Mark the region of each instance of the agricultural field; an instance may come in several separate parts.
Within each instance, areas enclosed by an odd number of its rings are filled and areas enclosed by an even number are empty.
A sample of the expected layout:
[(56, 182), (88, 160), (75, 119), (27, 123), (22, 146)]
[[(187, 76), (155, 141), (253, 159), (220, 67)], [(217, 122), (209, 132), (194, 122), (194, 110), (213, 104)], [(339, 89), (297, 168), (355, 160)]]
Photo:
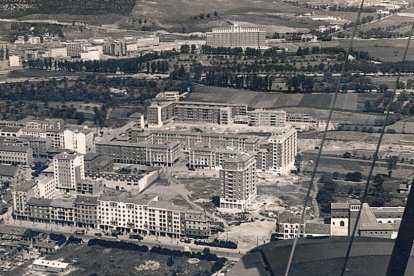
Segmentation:
[[(195, 101), (204, 101), (221, 102), (245, 104), (252, 108), (261, 108), (272, 109), (292, 107), (298, 107), (303, 108), (305, 107), (317, 109), (329, 109), (330, 104), (333, 94), (292, 94), (257, 92), (240, 90), (228, 88), (201, 86), (197, 86), (194, 92), (189, 95), (188, 100)], [(340, 94), (337, 100), (336, 108), (340, 110), (355, 111), (360, 111), (363, 109), (364, 103), (367, 97), (371, 98), (376, 96), (362, 94)]]

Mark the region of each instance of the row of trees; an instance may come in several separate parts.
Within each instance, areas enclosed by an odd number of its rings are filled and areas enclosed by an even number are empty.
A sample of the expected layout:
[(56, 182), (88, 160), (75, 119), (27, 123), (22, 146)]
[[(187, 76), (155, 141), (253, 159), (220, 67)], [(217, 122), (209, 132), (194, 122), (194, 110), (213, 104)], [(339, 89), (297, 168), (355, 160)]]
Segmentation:
[(153, 72), (159, 72), (164, 73), (169, 70), (169, 66), (166, 60), (177, 55), (177, 51), (162, 51), (160, 52), (148, 53), (138, 57), (121, 59), (113, 59), (94, 61), (68, 61), (52, 60), (51, 58), (30, 60), (22, 65), (27, 66), (30, 68), (43, 69), (51, 69), (63, 71), (82, 72), (116, 73), (118, 71), (126, 73), (137, 73), (145, 70)]

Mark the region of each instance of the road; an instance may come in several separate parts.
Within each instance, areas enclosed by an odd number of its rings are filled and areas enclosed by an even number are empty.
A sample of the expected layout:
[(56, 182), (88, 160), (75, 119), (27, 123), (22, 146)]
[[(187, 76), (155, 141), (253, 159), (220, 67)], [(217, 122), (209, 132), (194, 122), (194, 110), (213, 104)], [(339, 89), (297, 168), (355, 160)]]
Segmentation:
[[(71, 235), (81, 239), (85, 242), (87, 242), (91, 239), (97, 239), (97, 238), (111, 241), (120, 240), (141, 245), (145, 245), (149, 247), (160, 246), (171, 249), (182, 250), (187, 246), (193, 252), (202, 252), (206, 246), (200, 246), (193, 244), (184, 243), (175, 238), (151, 236), (144, 236), (144, 240), (140, 241), (129, 239), (127, 235), (122, 235), (115, 239), (114, 237), (106, 236), (97, 237), (94, 233), (102, 233), (97, 229), (90, 229), (83, 235), (75, 235), (74, 233), (78, 228), (71, 226), (62, 226), (54, 224), (36, 223), (25, 221), (21, 221), (13, 220), (10, 215), (11, 210), (2, 216), (5, 224), (18, 228), (31, 229), (41, 232), (48, 233), (60, 233), (66, 235)], [(210, 251), (218, 256), (227, 258), (236, 261), (242, 257), (247, 251), (243, 250), (208, 247)]]

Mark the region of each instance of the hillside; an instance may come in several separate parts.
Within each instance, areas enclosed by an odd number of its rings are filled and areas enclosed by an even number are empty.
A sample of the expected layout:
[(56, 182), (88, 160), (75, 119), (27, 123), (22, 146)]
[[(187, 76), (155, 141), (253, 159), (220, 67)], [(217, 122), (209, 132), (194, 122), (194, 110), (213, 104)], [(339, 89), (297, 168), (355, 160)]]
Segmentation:
[(135, 0), (4, 0), (0, 2), (0, 15), (19, 16), (33, 13), (54, 14), (64, 13), (67, 14), (92, 15), (99, 14), (119, 14), (126, 15), (130, 13), (134, 7)]

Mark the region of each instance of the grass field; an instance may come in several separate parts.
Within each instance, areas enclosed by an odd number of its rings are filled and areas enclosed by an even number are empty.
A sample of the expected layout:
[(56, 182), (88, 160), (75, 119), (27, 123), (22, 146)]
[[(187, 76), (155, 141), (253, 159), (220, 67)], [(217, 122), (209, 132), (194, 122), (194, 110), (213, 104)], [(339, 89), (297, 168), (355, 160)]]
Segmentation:
[[(272, 109), (290, 107), (306, 107), (320, 109), (329, 109), (330, 103), (332, 98), (332, 94), (297, 94), (275, 93), (258, 92), (225, 88), (202, 86), (197, 86), (194, 92), (190, 94), (188, 100), (197, 101), (202, 101), (221, 102), (247, 104), (250, 108), (263, 108)], [(361, 111), (367, 97), (371, 98), (376, 96), (365, 94), (353, 94), (340, 94), (337, 100), (336, 108), (341, 110), (356, 111)]]
[[(143, 253), (117, 249), (109, 249), (99, 246), (92, 246), (82, 245), (78, 246), (70, 245), (63, 248), (53, 255), (53, 259), (57, 259), (62, 258), (69, 263), (76, 260), (78, 269), (69, 275), (149, 275), (172, 275), (173, 271), (177, 271), (178, 275), (192, 275), (206, 271), (210, 271), (212, 263), (205, 261), (201, 261), (196, 264), (191, 264), (187, 262), (187, 258), (174, 257), (174, 264), (171, 268), (166, 265), (169, 256), (149, 253)], [(159, 268), (152, 270), (140, 270), (136, 269), (148, 261), (154, 261), (159, 264)]]

